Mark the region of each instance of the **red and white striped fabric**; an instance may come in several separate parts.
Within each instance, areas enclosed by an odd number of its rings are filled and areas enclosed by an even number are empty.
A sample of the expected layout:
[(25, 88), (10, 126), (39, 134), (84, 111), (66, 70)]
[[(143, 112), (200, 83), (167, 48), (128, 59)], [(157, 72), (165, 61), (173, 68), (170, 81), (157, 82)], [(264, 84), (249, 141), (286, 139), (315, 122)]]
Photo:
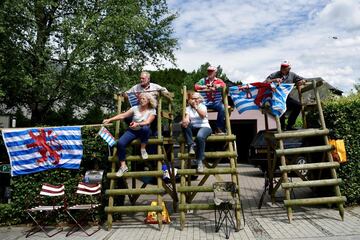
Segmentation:
[(78, 188), (76, 193), (78, 194), (93, 195), (99, 194), (101, 191), (101, 184), (90, 184), (81, 182), (81, 183), (78, 184)]
[(57, 186), (45, 183), (44, 183), (41, 190), (40, 195), (49, 196), (53, 197), (54, 196), (59, 196), (64, 195), (64, 185), (57, 185)]

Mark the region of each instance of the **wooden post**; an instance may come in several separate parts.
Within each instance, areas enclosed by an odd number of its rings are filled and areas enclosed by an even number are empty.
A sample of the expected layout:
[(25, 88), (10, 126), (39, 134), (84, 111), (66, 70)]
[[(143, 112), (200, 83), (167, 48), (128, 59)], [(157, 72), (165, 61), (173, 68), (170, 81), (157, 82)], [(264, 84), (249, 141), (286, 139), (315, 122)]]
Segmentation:
[[(312, 82), (314, 89), (315, 97), (317, 106), (318, 106), (319, 111), (319, 115), (322, 129), (326, 129), (325, 119), (323, 114), (320, 97), (319, 94), (317, 87), (316, 81), (314, 79)], [(344, 219), (344, 210), (343, 203), (339, 202), (341, 203), (336, 204), (338, 205), (339, 213), (343, 222)], [(335, 185), (334, 187), (335, 193), (337, 197), (341, 197), (341, 194), (339, 185)], [(337, 179), (337, 174), (335, 169), (331, 167), (330, 171), (333, 179)], [(333, 162), (333, 158), (331, 152), (326, 152), (329, 162)], [(324, 135), (324, 141), (326, 145), (329, 145), (329, 143), (327, 135)]]
[[(117, 112), (118, 114), (121, 113), (122, 102), (124, 99), (122, 96), (114, 95), (114, 97), (117, 103)], [(109, 231), (112, 227), (113, 218), (111, 212), (108, 212), (107, 217), (107, 227)], [(115, 138), (119, 138), (120, 126), (120, 122), (118, 121), (116, 122), (115, 133)], [(114, 203), (114, 198), (113, 196), (109, 196), (109, 202), (108, 206), (111, 208), (113, 207)], [(111, 173), (115, 173), (116, 169), (116, 162), (113, 161), (111, 164)], [(110, 189), (114, 189), (115, 187), (115, 180), (112, 178), (110, 181)], [(115, 155), (115, 157), (117, 153), (117, 149), (115, 147), (113, 155)]]
[[(286, 205), (288, 218), (290, 223), (292, 222), (292, 210), (291, 206), (287, 206)], [(281, 127), (281, 125), (279, 117), (276, 117), (277, 130), (280, 134), (282, 132)], [(283, 172), (282, 175), (282, 179), (284, 183), (288, 183), (288, 177), (287, 172)], [(284, 155), (282, 155), (280, 156), (281, 164), (282, 166), (286, 166), (286, 160)], [(285, 196), (286, 200), (290, 200), (290, 193), (289, 189), (284, 189), (285, 193)], [(280, 150), (283, 150), (284, 148), (284, 144), (282, 139), (279, 139), (279, 146)], [(276, 154), (274, 157), (276, 162)]]
[[(186, 97), (187, 93), (186, 86), (183, 86), (182, 92), (183, 96), (182, 103), (182, 120), (185, 116), (186, 106)], [(185, 220), (186, 222), (185, 215), (185, 211), (187, 210), (181, 209), (180, 210), (180, 229), (183, 230), (185, 226)], [(185, 192), (181, 192), (180, 195), (180, 204), (186, 204), (186, 199)], [(181, 184), (181, 186), (186, 186), (186, 182), (185, 175), (181, 175), (181, 180), (180, 178)], [(181, 158), (179, 158), (181, 166), (181, 169), (185, 169), (185, 159)], [(180, 152), (183, 153), (185, 152), (185, 142), (182, 142), (180, 146)]]

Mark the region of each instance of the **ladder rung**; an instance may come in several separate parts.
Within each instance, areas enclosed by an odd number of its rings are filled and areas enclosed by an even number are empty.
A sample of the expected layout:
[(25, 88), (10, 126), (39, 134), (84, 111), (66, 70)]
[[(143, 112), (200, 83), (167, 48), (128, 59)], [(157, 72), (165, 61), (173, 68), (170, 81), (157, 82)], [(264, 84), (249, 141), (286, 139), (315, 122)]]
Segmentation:
[(311, 170), (316, 169), (333, 168), (337, 168), (340, 166), (338, 162), (324, 162), (320, 163), (316, 163), (302, 164), (290, 165), (284, 166), (280, 166), (280, 171), (282, 172), (286, 172), (302, 170)]
[[(208, 204), (203, 203), (201, 204), (179, 204), (179, 209), (180, 211), (193, 210), (211, 210), (215, 209), (215, 204), (213, 203), (206, 203)], [(235, 209), (240, 209), (240, 204), (237, 202), (235, 206)]]
[[(218, 151), (216, 152), (205, 152), (205, 158), (210, 159), (216, 158), (220, 158), (237, 157), (237, 154), (234, 150), (233, 152), (227, 151)], [(178, 158), (183, 159), (187, 159), (189, 158), (189, 154), (187, 153), (178, 153)]]
[(301, 138), (315, 136), (321, 136), (329, 134), (329, 130), (327, 129), (304, 129), (302, 130), (288, 131), (280, 133), (275, 133), (274, 136), (275, 139), (296, 138)]
[[(234, 141), (236, 140), (236, 136), (232, 134), (230, 135), (215, 135), (213, 134), (209, 136), (206, 140), (206, 142), (210, 142), (227, 141)], [(184, 143), (185, 141), (184, 137), (182, 135), (181, 138), (180, 136), (178, 140), (179, 142), (180, 143)], [(196, 137), (192, 138), (195, 139), (195, 138)]]
[(105, 194), (108, 195), (112, 196), (115, 195), (125, 195), (142, 194), (148, 194), (146, 195), (155, 194), (161, 194), (165, 193), (165, 190), (160, 188), (138, 188), (134, 189), (109, 189), (105, 191)]
[(294, 182), (284, 183), (281, 184), (282, 188), (286, 189), (287, 188), (293, 188), (308, 187), (312, 187), (327, 186), (331, 186), (338, 185), (343, 181), (340, 179), (323, 179), (319, 180), (303, 181)]
[[(159, 160), (163, 160), (165, 159), (164, 154), (148, 154), (148, 159), (144, 160), (145, 159), (142, 159), (140, 155), (131, 155), (126, 157), (126, 161), (144, 161)], [(112, 156), (107, 159), (111, 162), (116, 161), (117, 161), (117, 157), (114, 157)]]
[(277, 156), (284, 155), (303, 154), (319, 152), (325, 152), (330, 151), (334, 148), (330, 145), (325, 145), (321, 146), (317, 146), (303, 147), (296, 148), (282, 149), (278, 149), (276, 150), (276, 154)]
[(345, 196), (341, 196), (339, 197), (335, 196), (333, 197), (326, 197), (314, 198), (296, 199), (288, 200), (284, 200), (284, 205), (287, 206), (297, 206), (314, 205), (325, 204), (342, 203), (346, 202), (346, 198)]
[[(136, 172), (128, 172), (124, 173), (123, 178), (128, 178), (133, 177), (131, 178), (149, 177), (162, 177), (163, 175), (163, 171), (138, 171)], [(107, 178), (111, 179), (118, 178), (116, 175), (116, 173), (107, 173)]]
[(211, 192), (213, 191), (213, 187), (211, 186), (179, 186), (177, 189), (178, 192)]
[(215, 204), (213, 203), (209, 203), (207, 204), (179, 204), (179, 209), (180, 211), (189, 210), (211, 210), (215, 209)]
[[(163, 140), (161, 137), (160, 139), (158, 138), (150, 137), (147, 144), (163, 144)], [(140, 145), (141, 143), (139, 139), (136, 139), (132, 141), (129, 145)]]
[(237, 173), (237, 169), (235, 168), (222, 168), (218, 167), (216, 168), (206, 168), (203, 173), (198, 173), (196, 169), (179, 169), (177, 173), (180, 175), (193, 175), (210, 174), (229, 174), (233, 173), (235, 174)]
[(105, 207), (105, 212), (110, 213), (119, 212), (123, 213), (130, 212), (151, 212), (155, 211), (156, 212), (160, 212), (162, 211), (162, 207), (158, 206), (152, 206), (148, 205), (150, 206), (121, 206), (109, 207)]

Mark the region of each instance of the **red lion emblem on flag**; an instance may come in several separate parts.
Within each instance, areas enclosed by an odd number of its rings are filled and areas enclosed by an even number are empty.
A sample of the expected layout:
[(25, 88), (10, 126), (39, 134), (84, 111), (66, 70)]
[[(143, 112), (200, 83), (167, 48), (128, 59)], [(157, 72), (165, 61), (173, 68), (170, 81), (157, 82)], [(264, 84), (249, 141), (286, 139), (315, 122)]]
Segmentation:
[(60, 144), (57, 140), (57, 135), (52, 131), (54, 130), (48, 130), (40, 129), (40, 133), (36, 136), (30, 129), (29, 134), (29, 136), (36, 142), (29, 144), (25, 145), (29, 148), (39, 148), (38, 152), (40, 153), (41, 157), (42, 158), (37, 159), (36, 163), (42, 163), (48, 161), (55, 165), (59, 163), (61, 156), (58, 152), (62, 150), (62, 146)]

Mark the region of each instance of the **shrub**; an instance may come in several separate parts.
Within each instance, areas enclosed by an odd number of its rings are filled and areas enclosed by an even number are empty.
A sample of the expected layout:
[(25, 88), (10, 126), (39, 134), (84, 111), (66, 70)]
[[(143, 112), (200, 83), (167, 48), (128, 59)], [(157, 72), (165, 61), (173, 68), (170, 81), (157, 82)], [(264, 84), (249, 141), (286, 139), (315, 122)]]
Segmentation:
[[(343, 184), (340, 186), (342, 194), (347, 197), (347, 204), (360, 204), (360, 146), (360, 118), (358, 117), (360, 114), (360, 94), (359, 94), (325, 101), (323, 107), (324, 116), (327, 128), (331, 130), (330, 138), (337, 138), (344, 139), (346, 147), (348, 163), (342, 165), (338, 170), (338, 177), (343, 179)], [(311, 115), (310, 120), (311, 125), (318, 127), (318, 116)]]
[(333, 137), (344, 139), (346, 147), (348, 162), (340, 167), (338, 171), (339, 177), (343, 179), (343, 183), (341, 186), (341, 191), (347, 198), (347, 204), (356, 204), (360, 203), (360, 138), (359, 140), (360, 132), (360, 118), (358, 117), (360, 114), (360, 94), (326, 102), (324, 108), (324, 115), (328, 128), (333, 130)]

